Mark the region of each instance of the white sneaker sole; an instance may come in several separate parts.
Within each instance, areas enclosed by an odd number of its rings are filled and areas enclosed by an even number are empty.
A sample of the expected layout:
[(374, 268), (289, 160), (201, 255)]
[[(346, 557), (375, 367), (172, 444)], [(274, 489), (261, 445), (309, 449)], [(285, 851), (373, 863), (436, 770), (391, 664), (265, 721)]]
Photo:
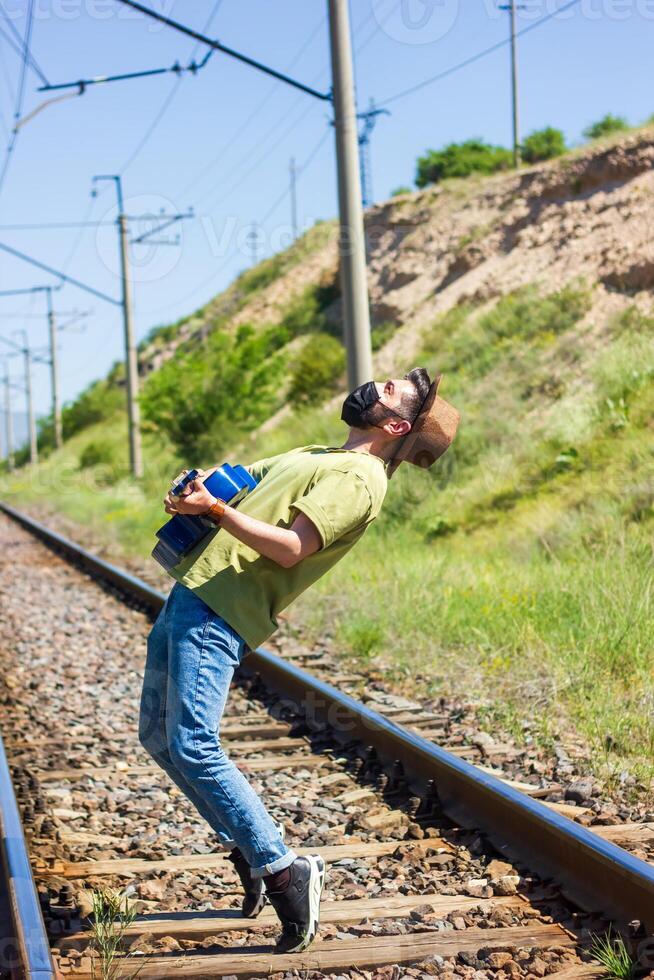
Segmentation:
[(306, 935), (300, 940), (296, 946), (286, 951), (290, 953), (300, 952), (308, 948), (316, 937), (318, 931), (320, 915), (320, 901), (325, 882), (326, 868), (323, 858), (318, 855), (310, 855), (306, 857), (311, 866), (311, 871), (309, 885), (310, 917), (310, 924)]

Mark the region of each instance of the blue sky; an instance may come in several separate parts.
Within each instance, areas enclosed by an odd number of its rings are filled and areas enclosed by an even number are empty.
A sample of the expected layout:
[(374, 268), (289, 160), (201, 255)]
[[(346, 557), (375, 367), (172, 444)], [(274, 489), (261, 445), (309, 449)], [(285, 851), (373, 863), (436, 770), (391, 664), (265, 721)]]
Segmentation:
[[(0, 240), (116, 297), (119, 293), (114, 188), (104, 183), (97, 199), (90, 196), (92, 175), (122, 173), (128, 214), (195, 210), (196, 217), (180, 226), (180, 246), (133, 246), (135, 317), (138, 338), (155, 325), (172, 322), (206, 302), (251, 261), (247, 236), (253, 221), (261, 222), (259, 254), (270, 254), (289, 240), (288, 166), (292, 156), (305, 168), (297, 185), (300, 226), (336, 213), (335, 164), (328, 106), (217, 53), (196, 77), (168, 75), (89, 88), (85, 94), (47, 107), (21, 129), (0, 196)], [(522, 132), (553, 124), (563, 129), (570, 144), (579, 141), (585, 125), (610, 111), (637, 123), (654, 113), (651, 79), (654, 0), (584, 0), (519, 40)], [(508, 36), (508, 14), (487, 0), (351, 0), (359, 106), (383, 101)], [(379, 120), (372, 142), (374, 197), (381, 201), (396, 185), (412, 183), (416, 157), (427, 148), (476, 135), (508, 146), (511, 138), (508, 46), (448, 78), (389, 104), (392, 114)], [(50, 83), (186, 63), (204, 53), (193, 41), (142, 17), (114, 0), (35, 0), (32, 52)], [(149, 0), (151, 7), (200, 30), (214, 13), (209, 34), (324, 91), (330, 86), (326, 2), (291, 0)], [(62, 331), (59, 343), (63, 398), (68, 401), (123, 354), (120, 310), (68, 286), (55, 296), (60, 311), (91, 310), (85, 332)], [(13, 329), (27, 327), (32, 345), (42, 348), (47, 339), (43, 296), (0, 297), (0, 336), (11, 337)], [(0, 37), (0, 147), (7, 144), (20, 65), (8, 43)], [(0, 290), (55, 282), (54, 278), (0, 253)], [(520, 28), (563, 6), (562, 0), (524, 0)], [(34, 366), (37, 412), (49, 411), (50, 395), (47, 366)], [(1, 0), (5, 11), (21, 35), (25, 28), (27, 0)], [(10, 224), (104, 221), (98, 228), (10, 229)], [(38, 106), (45, 96), (36, 91), (39, 79), (28, 73), (23, 115)], [(19, 361), (11, 360), (11, 371), (18, 379)]]

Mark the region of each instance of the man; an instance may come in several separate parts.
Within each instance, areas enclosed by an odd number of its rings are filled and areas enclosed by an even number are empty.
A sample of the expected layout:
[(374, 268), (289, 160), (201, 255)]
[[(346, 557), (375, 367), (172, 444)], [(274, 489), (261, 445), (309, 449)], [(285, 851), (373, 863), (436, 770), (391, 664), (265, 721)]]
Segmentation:
[(288, 952), (305, 950), (316, 936), (325, 869), (321, 856), (298, 857), (283, 841), (283, 827), (275, 823), (243, 774), (223, 753), (218, 731), (233, 673), (246, 652), (259, 646), (277, 627), (276, 615), (346, 554), (380, 512), (390, 475), (402, 460), (427, 468), (448, 448), (456, 432), (459, 414), (437, 394), (440, 376), (432, 384), (425, 369), (417, 368), (401, 379), (364, 383), (344, 400), (341, 417), (349, 427), (348, 438), (341, 448), (311, 445), (251, 464), (248, 469), (259, 482), (235, 510), (212, 496), (198, 477), (179, 498), (168, 494), (164, 502), (166, 512), (209, 516), (217, 525), (216, 533), (208, 536), (172, 570), (176, 582), (149, 636), (138, 736), (142, 744), (208, 822), (229, 854), (244, 886), (243, 916), (255, 916), (269, 899), (283, 925), (276, 951)]

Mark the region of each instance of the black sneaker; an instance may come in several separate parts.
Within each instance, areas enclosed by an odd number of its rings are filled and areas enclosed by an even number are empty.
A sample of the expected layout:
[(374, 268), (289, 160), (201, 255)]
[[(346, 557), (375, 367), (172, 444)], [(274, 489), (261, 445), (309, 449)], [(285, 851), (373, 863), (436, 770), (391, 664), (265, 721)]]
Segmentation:
[[(250, 866), (239, 849), (235, 848), (226, 856), (233, 864), (244, 888), (244, 897), (241, 912), (242, 916), (248, 918), (258, 916), (267, 901), (267, 897), (263, 878), (252, 877)], [(285, 836), (285, 827), (278, 823), (277, 828), (283, 841)]]
[(318, 855), (311, 855), (307, 857), (298, 857), (290, 866), (291, 878), (287, 887), (281, 892), (269, 892), (268, 897), (282, 924), (283, 930), (274, 951), (280, 953), (304, 951), (313, 941), (318, 931), (320, 902), (325, 880), (325, 861)]

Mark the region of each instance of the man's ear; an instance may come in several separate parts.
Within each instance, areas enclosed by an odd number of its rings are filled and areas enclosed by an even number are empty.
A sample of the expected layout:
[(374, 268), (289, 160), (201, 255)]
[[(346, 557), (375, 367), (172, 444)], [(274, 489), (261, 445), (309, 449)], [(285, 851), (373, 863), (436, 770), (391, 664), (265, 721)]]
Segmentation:
[(398, 419), (396, 420), (388, 420), (382, 427), (386, 433), (395, 438), (405, 436), (412, 428), (411, 423), (406, 420)]

